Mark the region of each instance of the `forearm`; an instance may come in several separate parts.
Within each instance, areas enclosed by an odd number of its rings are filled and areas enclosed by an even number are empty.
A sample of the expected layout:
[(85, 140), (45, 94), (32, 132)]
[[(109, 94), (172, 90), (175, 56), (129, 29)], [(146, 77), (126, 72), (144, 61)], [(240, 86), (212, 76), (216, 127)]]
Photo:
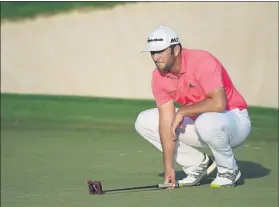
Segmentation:
[(224, 104), (217, 104), (215, 103), (217, 102), (210, 98), (206, 98), (206, 99), (192, 105), (183, 106), (179, 109), (179, 113), (183, 116), (194, 116), (207, 112), (220, 112), (225, 110), (225, 108)]
[(173, 139), (172, 134), (170, 128), (171, 130), (171, 125), (167, 126), (166, 125), (162, 126), (162, 124), (159, 128), (159, 130), (161, 142), (163, 153), (163, 157), (164, 167), (165, 169), (169, 168), (173, 168), (174, 152), (175, 148), (175, 144), (173, 141)]

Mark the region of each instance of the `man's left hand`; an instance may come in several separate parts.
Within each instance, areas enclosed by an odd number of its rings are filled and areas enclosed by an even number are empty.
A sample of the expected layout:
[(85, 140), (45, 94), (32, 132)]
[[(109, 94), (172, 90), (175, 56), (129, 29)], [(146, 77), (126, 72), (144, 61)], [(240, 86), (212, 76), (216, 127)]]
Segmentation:
[(173, 135), (173, 139), (175, 139), (172, 141), (176, 141), (177, 140), (176, 131), (177, 128), (182, 126), (184, 118), (184, 117), (180, 112), (179, 110), (178, 110), (175, 115), (172, 121), (171, 127), (171, 131)]

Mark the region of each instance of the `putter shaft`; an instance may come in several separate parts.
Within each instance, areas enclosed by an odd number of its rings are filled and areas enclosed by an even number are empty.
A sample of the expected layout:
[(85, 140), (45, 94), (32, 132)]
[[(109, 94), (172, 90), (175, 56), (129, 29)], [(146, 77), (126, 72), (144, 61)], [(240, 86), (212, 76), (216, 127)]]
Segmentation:
[[(143, 189), (156, 188), (165, 188), (173, 186), (173, 184), (169, 183), (167, 184), (158, 184), (154, 185), (142, 186), (134, 187), (124, 188), (112, 189), (108, 190), (104, 190), (104, 192), (122, 191), (131, 190)], [(177, 188), (183, 187), (183, 186), (178, 184), (177, 182), (174, 187)]]

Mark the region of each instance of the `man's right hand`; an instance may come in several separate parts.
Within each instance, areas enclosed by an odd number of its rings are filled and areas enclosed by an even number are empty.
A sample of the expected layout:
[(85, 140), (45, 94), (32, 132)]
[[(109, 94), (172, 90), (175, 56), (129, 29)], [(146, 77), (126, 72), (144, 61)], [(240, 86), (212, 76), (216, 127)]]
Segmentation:
[(165, 184), (170, 182), (174, 185), (176, 181), (175, 178), (175, 172), (173, 168), (174, 155), (175, 147), (175, 142), (173, 142), (173, 136), (171, 130), (171, 125), (173, 118), (175, 114), (175, 110), (173, 101), (170, 101), (158, 107), (159, 109), (159, 132), (162, 146), (163, 156), (164, 169), (165, 177)]
[(175, 170), (172, 168), (168, 168), (170, 169), (165, 169), (165, 179), (164, 183), (166, 184), (171, 183), (173, 184), (173, 187), (169, 187), (168, 189), (174, 189), (175, 183), (176, 185)]

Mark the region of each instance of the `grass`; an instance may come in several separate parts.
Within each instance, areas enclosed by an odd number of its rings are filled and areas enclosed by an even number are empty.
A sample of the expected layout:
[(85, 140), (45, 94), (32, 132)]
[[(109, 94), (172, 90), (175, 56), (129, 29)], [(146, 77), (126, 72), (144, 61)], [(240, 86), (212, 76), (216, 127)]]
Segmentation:
[(78, 9), (89, 9), (110, 8), (114, 6), (128, 3), (129, 2), (106, 1), (90, 1), (86, 2), (81, 1), (59, 2), (60, 1), (54, 2), (1, 2), (1, 20), (16, 20), (30, 18), (34, 18), (40, 15), (50, 15), (62, 12), (65, 12)]
[[(251, 108), (250, 112), (253, 128), (252, 132), (245, 145), (235, 150), (236, 155), (245, 180), (245, 184), (232, 189), (210, 189), (207, 184), (213, 179), (214, 175), (206, 179), (200, 186), (196, 187), (177, 189), (173, 191), (163, 190), (145, 190), (109, 193), (102, 196), (89, 196), (86, 183), (88, 179), (99, 180), (103, 182), (103, 187), (107, 189), (140, 185), (148, 185), (162, 182), (162, 169), (161, 154), (134, 131), (134, 124), (137, 114), (141, 111), (155, 106), (153, 101), (142, 101), (77, 97), (33, 96), (1, 94), (1, 207), (47, 207), (52, 206), (67, 207), (100, 206), (104, 207), (113, 206), (117, 207), (124, 206), (138, 207), (143, 206), (181, 206), (234, 207), (247, 207), (278, 206), (278, 109)], [(183, 176), (180, 166), (176, 166), (177, 176)]]

